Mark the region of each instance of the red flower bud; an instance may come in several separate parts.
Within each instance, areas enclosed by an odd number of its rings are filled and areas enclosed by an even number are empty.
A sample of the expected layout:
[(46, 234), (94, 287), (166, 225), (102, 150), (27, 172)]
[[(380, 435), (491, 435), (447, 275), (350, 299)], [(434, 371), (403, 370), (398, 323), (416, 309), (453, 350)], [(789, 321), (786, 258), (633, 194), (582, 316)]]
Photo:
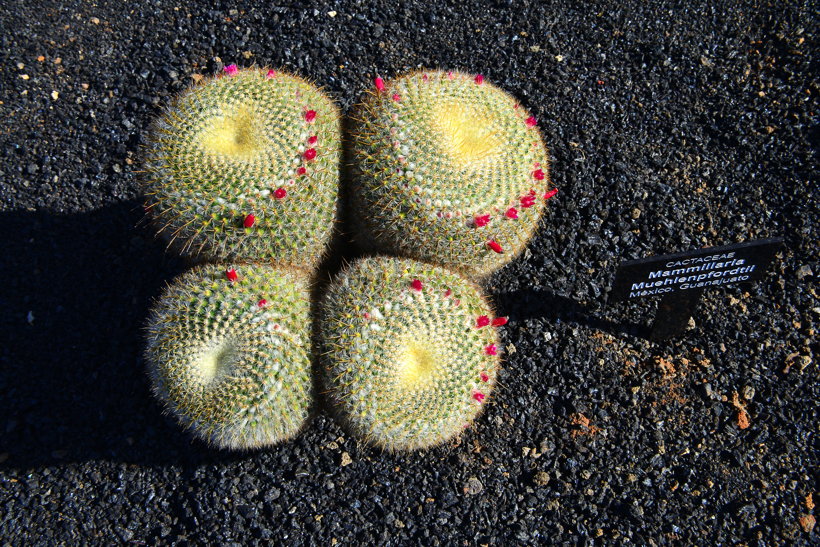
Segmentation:
[(513, 219), (517, 219), (518, 217), (518, 213), (517, 211), (513, 206), (506, 211), (505, 216), (508, 218)]
[(495, 252), (501, 254), (499, 253), (503, 253), (503, 249), (502, 249), (501, 245), (494, 240), (491, 240), (487, 242), (487, 246)]
[(484, 348), (486, 354), (492, 356), (498, 355), (497, 354), (497, 346), (494, 344), (490, 344)]
[(309, 137), (307, 141), (309, 145), (314, 145), (317, 141), (318, 139), (316, 135), (313, 135)]
[(491, 218), (489, 214), (481, 216), (477, 216), (474, 218), (474, 222), (476, 226), (477, 227), (481, 227), (485, 226), (489, 223), (490, 219)]
[(475, 392), (473, 395), (474, 400), (475, 400), (479, 403), (483, 402), (485, 398), (484, 394), (480, 392)]
[(476, 327), (479, 328), (486, 326), (490, 324), (490, 320), (488, 316), (484, 315), (477, 317)]
[(383, 79), (380, 77), (376, 77), (374, 81), (375, 86), (379, 92), (381, 92), (385, 89), (385, 85)]
[(306, 168), (304, 167), (301, 167), (297, 168), (296, 172), (298, 176), (302, 176), (306, 174)]
[(556, 189), (552, 189), (544, 194), (544, 199), (547, 200), (555, 196), (558, 192), (558, 190)]
[(307, 161), (311, 161), (312, 160), (316, 157), (317, 153), (315, 149), (313, 148), (308, 148), (304, 153), (304, 157)]
[(309, 123), (311, 123), (315, 120), (316, 116), (316, 111), (312, 110), (307, 110), (309, 111), (306, 111), (304, 116), (306, 121)]
[(274, 191), (274, 197), (277, 199), (282, 199), (287, 195), (287, 191), (283, 188), (278, 188), (278, 189)]
[(480, 378), (482, 382), (487, 382), (489, 381), (489, 377), (487, 373), (483, 372), (480, 374)]
[(420, 292), (423, 288), (423, 285), (421, 281), (417, 279), (415, 279), (410, 284), (412, 289)]
[(261, 308), (265, 307), (267, 304), (267, 300), (263, 298), (258, 301), (258, 307)]
[(506, 325), (508, 321), (508, 317), (495, 317), (492, 322), (492, 326), (495, 327)]
[(398, 94), (393, 94), (392, 96), (392, 100), (396, 102), (400, 102), (400, 95)]
[(535, 203), (535, 197), (531, 195), (527, 195), (520, 198), (520, 202), (522, 207), (524, 208), (528, 208), (534, 205)]
[(249, 228), (253, 226), (255, 222), (255, 216), (252, 214), (248, 214), (244, 219), (243, 224), (245, 228)]
[(475, 83), (479, 85), (480, 85), (483, 83), (484, 79), (483, 75), (479, 74), (475, 76)]
[(531, 116), (527, 118), (525, 122), (528, 127), (533, 127), (537, 125), (537, 121), (535, 117)]
[(542, 169), (536, 169), (532, 174), (533, 178), (540, 181), (545, 179), (545, 175)]
[(226, 272), (225, 271), (226, 277), (230, 282), (234, 282), (238, 279), (238, 275), (237, 271), (233, 268), (229, 268)]

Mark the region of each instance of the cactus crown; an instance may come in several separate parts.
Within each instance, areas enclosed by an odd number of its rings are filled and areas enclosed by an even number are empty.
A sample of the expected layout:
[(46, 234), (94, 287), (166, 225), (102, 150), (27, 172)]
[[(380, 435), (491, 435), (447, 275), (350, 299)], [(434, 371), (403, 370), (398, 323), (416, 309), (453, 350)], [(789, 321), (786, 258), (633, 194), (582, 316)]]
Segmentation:
[(154, 392), (172, 414), (198, 437), (221, 448), (243, 449), (269, 445), (295, 435), (307, 418), (312, 395), (310, 355), (310, 321), (308, 288), (301, 272), (262, 265), (244, 265), (239, 272), (216, 265), (207, 265), (185, 273), (169, 286), (153, 310), (148, 327), (146, 356)]
[(356, 222), (362, 238), (374, 237), (380, 248), (403, 255), (441, 264), (482, 278), (510, 260), (522, 250), (534, 232), (545, 205), (542, 197), (548, 189), (548, 156), (533, 117), (510, 96), (480, 77), (456, 72), (415, 72), (380, 85), (378, 91), (371, 93), (360, 107), (359, 122), (354, 132), (353, 155), (356, 174), (353, 194), (358, 206)]
[(155, 225), (183, 254), (211, 259), (266, 259), (311, 267), (318, 263), (330, 238), (335, 217), (338, 192), (340, 149), (340, 125), (338, 108), (321, 91), (302, 79), (280, 72), (248, 69), (213, 78), (181, 95), (155, 123), (147, 147), (145, 191)]
[(326, 361), (325, 378), (331, 401), (335, 403), (353, 431), (370, 442), (391, 450), (426, 448), (438, 444), (460, 433), (480, 412), (495, 383), (499, 366), (497, 334), (489, 324), (492, 313), (476, 287), (458, 275), (438, 267), (408, 259), (368, 258), (355, 263), (332, 285), (325, 298), (320, 321)]

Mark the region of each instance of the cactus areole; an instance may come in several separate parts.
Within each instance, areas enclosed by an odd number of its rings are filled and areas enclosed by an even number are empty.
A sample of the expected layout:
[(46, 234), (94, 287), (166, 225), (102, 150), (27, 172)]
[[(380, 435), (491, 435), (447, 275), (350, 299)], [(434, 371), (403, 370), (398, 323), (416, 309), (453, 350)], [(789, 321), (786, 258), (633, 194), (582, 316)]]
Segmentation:
[(392, 450), (418, 449), (434, 446), (456, 436), (476, 418), (486, 404), (495, 384), (500, 365), (496, 349), (498, 342), (496, 329), (491, 325), (492, 311), (473, 284), (457, 274), (432, 265), (407, 259), (385, 258), (368, 258), (355, 263), (332, 284), (323, 302), (320, 321), (320, 329), (325, 359), (324, 381), (330, 398), (354, 434), (373, 444)]
[(331, 236), (337, 205), (341, 138), (338, 109), (328, 97), (310, 83), (281, 71), (239, 70), (235, 67), (183, 93), (155, 122), (147, 143), (144, 184), (148, 210), (156, 229), (184, 255), (211, 260), (269, 260), (309, 267), (317, 265)]
[(309, 295), (304, 273), (294, 270), (247, 264), (236, 268), (208, 264), (183, 274), (169, 286), (152, 311), (147, 330), (146, 359), (154, 393), (176, 419), (197, 437), (219, 448), (242, 449), (268, 446), (295, 435), (307, 419), (312, 398)]
[(521, 252), (533, 234), (546, 205), (541, 197), (551, 188), (548, 173), (548, 154), (533, 117), (510, 96), (481, 77), (455, 72), (417, 72), (383, 83), (383, 90), (369, 93), (359, 110), (353, 140), (355, 220), (362, 241), (374, 239), (376, 248), (458, 269), (471, 276), (483, 277), (502, 266)]

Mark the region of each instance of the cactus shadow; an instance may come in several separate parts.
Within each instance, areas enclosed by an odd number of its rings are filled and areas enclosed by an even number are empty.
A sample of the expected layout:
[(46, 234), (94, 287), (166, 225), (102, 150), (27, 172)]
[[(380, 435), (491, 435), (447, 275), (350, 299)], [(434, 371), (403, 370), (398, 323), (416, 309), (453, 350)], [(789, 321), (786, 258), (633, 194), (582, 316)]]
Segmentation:
[(17, 211), (0, 213), (0, 238), (5, 246), (0, 268), (3, 281), (0, 296), (0, 404), (0, 461), (4, 467), (27, 469), (70, 462), (102, 459), (144, 464), (195, 463), (232, 456), (212, 450), (192, 439), (166, 417), (151, 395), (143, 358), (143, 328), (150, 306), (165, 284), (187, 266), (169, 252), (148, 230), (138, 227), (143, 214), (141, 203), (133, 199), (80, 215)]
[(549, 291), (536, 289), (523, 289), (508, 292), (494, 293), (493, 298), (499, 315), (508, 316), (511, 321), (519, 321), (534, 318), (543, 318), (551, 321), (568, 323), (606, 332), (614, 336), (629, 336), (648, 339), (650, 335), (650, 328), (646, 325), (629, 321), (614, 321), (603, 318), (595, 314), (592, 306), (585, 305), (567, 297)]

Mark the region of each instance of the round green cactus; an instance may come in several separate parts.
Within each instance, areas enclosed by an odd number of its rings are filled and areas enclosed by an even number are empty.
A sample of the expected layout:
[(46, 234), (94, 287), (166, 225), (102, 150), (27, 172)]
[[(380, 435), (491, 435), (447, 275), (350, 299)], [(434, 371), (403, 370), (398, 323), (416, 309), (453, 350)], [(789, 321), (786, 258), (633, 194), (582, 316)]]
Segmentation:
[(211, 260), (266, 260), (312, 268), (318, 264), (332, 235), (338, 199), (340, 148), (340, 116), (336, 105), (316, 87), (302, 79), (281, 72), (254, 69), (238, 70), (231, 64), (224, 75), (212, 78), (182, 94), (154, 123), (146, 150), (145, 179), (146, 206), (158, 231), (183, 255)]
[(355, 435), (390, 451), (431, 447), (458, 435), (482, 410), (495, 384), (499, 369), (498, 340), (494, 327), (506, 323), (505, 318), (495, 318), (476, 286), (459, 275), (436, 266), (412, 260), (380, 257), (363, 259), (353, 264), (331, 285), (323, 303), (320, 320), (320, 332), (325, 358), (324, 382), (330, 399)]
[(356, 201), (352, 218), (360, 239), (383, 251), (440, 264), (472, 276), (484, 277), (504, 265), (521, 252), (535, 231), (547, 199), (556, 193), (550, 187), (547, 152), (533, 117), (508, 94), (484, 81), (483, 77), (454, 72), (414, 72), (386, 83), (377, 77), (375, 92), (369, 93), (358, 112), (352, 147), (355, 175), (352, 195)]
[(309, 291), (305, 274), (296, 270), (249, 264), (238, 268), (206, 265), (185, 273), (169, 286), (153, 310), (148, 325), (146, 359), (154, 393), (182, 425), (190, 429), (194, 435), (219, 448), (244, 449), (266, 446), (294, 436), (306, 421), (312, 400)]

